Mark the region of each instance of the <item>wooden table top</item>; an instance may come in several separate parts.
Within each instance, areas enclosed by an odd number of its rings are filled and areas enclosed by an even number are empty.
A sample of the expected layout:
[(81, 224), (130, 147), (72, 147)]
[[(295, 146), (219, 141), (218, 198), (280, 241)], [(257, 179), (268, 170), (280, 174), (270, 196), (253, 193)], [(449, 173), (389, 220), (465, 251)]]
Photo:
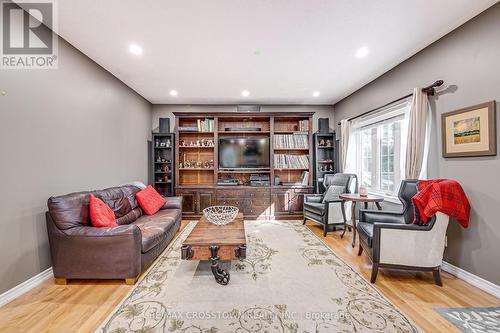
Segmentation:
[(190, 233), (188, 237), (184, 240), (183, 245), (198, 246), (209, 246), (213, 245), (226, 246), (226, 245), (235, 246), (246, 244), (243, 213), (238, 213), (235, 219), (226, 225), (216, 225), (208, 221), (205, 216), (202, 216), (200, 220)]
[(380, 202), (384, 201), (384, 198), (380, 196), (373, 195), (361, 196), (357, 193), (345, 193), (339, 195), (339, 198), (345, 200), (349, 201), (362, 202)]

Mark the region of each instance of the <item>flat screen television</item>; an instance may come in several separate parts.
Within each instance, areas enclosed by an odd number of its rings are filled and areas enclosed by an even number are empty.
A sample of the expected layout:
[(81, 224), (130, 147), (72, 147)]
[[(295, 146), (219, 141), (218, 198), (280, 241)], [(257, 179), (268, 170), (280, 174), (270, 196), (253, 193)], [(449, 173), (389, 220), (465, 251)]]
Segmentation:
[(229, 137), (219, 138), (219, 169), (270, 169), (270, 137)]

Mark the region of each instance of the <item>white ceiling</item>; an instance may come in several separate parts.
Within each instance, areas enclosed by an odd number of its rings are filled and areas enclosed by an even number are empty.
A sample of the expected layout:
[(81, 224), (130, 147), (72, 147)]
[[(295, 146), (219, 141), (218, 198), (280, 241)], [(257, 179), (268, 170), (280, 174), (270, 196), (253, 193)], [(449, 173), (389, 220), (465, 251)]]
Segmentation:
[[(494, 4), (497, 0), (277, 0), (148, 0), (73, 0), (59, 2), (59, 34), (91, 58), (154, 104), (239, 103), (284, 104), (333, 104), (385, 72)], [(132, 42), (144, 48), (141, 56), (132, 55), (127, 49)], [(371, 53), (361, 60), (354, 56), (360, 47), (368, 47)], [(251, 95), (243, 99), (241, 91), (247, 89)], [(176, 97), (168, 95), (172, 88), (180, 94)], [(320, 98), (311, 97), (314, 90), (320, 91)], [(440, 77), (430, 77), (429, 84)]]

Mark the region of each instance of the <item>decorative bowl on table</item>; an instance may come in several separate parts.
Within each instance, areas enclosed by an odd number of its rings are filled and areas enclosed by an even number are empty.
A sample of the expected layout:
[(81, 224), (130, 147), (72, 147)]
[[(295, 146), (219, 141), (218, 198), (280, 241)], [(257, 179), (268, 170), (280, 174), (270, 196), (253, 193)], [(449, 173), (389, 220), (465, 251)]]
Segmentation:
[(210, 222), (217, 225), (225, 225), (234, 220), (236, 217), (239, 211), (238, 207), (230, 206), (212, 206), (204, 209), (203, 212), (204, 215), (207, 219)]

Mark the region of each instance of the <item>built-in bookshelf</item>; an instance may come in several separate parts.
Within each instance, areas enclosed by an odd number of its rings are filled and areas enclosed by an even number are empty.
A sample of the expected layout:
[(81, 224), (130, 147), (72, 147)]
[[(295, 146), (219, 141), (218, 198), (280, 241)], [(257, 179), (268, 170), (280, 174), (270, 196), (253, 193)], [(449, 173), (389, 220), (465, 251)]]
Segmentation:
[[(299, 218), (302, 214), (303, 195), (313, 191), (312, 172), (313, 143), (312, 138), (312, 113), (287, 113), (283, 112), (267, 113), (241, 113), (237, 112), (207, 113), (174, 112), (176, 119), (176, 133), (175, 153), (178, 157), (175, 172), (175, 194), (183, 196), (183, 214), (186, 219), (201, 215), (204, 208), (213, 205), (237, 205), (247, 218)], [(263, 138), (269, 140), (269, 168), (245, 169), (219, 169), (219, 139), (240, 138)], [(258, 186), (252, 183), (252, 178), (265, 179)], [(230, 180), (234, 183), (230, 186), (224, 185), (219, 180)]]
[[(281, 186), (293, 184), (297, 185), (312, 186), (312, 114), (308, 113), (292, 114), (288, 113), (258, 114), (221, 113), (215, 114), (185, 113), (176, 113), (176, 157), (178, 155), (176, 181), (177, 186), (211, 185), (216, 186), (218, 178), (237, 178), (240, 185), (247, 184), (251, 173), (268, 173), (271, 182), (270, 186)], [(227, 136), (243, 136), (247, 137), (258, 136), (269, 137), (271, 145), (270, 158), (271, 165), (269, 170), (218, 170), (218, 139)], [(308, 172), (306, 182), (303, 181), (304, 172)]]
[(311, 117), (279, 116), (275, 116), (273, 129), (274, 139), (273, 152), (274, 186), (282, 186), (291, 185), (298, 186), (309, 185), (312, 172), (311, 166), (312, 150), (312, 141), (311, 137), (312, 131), (312, 121)]
[(173, 133), (152, 133), (152, 185), (161, 195), (166, 197), (174, 195), (175, 154), (174, 153), (175, 137)]

